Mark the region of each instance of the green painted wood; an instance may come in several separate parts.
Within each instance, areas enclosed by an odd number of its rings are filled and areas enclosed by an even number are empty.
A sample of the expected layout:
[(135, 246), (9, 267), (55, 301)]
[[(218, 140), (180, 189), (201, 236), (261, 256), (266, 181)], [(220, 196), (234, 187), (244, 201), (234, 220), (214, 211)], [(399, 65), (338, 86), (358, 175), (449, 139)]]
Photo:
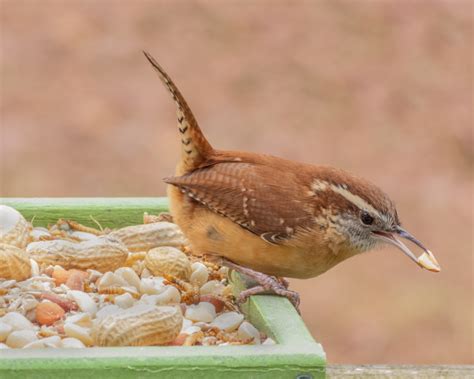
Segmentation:
[[(291, 305), (288, 300), (277, 296), (260, 295), (252, 297), (241, 307), (247, 318), (276, 341), (278, 345), (254, 346), (164, 347), (143, 347), (40, 350), (0, 350), (0, 378), (55, 378), (59, 377), (72, 378), (152, 378), (225, 378), (325, 378), (325, 354), (321, 345), (314, 341), (301, 318)], [(167, 200), (163, 198), (102, 198), (38, 199), (0, 198), (0, 204), (6, 204), (18, 209), (28, 220), (35, 215), (35, 225), (43, 225), (56, 222), (58, 218), (67, 218), (89, 225), (95, 225), (89, 218), (90, 214), (105, 227), (118, 227), (142, 222), (143, 212), (156, 213), (167, 210)], [(237, 290), (245, 288), (246, 280), (235, 272), (231, 279)]]
[[(254, 325), (278, 342), (293, 345), (314, 344), (314, 340), (305, 325), (303, 320), (288, 299), (277, 296), (265, 295), (258, 295), (250, 297), (247, 302), (240, 307)], [(236, 296), (243, 290), (254, 283), (243, 276), (233, 271), (231, 274), (231, 281), (234, 287), (234, 292)], [(286, 315), (280, 318), (280, 312)], [(270, 311), (278, 309), (278, 313)], [(320, 353), (324, 354), (322, 348)]]
[(120, 227), (142, 223), (144, 211), (154, 215), (168, 210), (168, 202), (166, 198), (0, 198), (0, 204), (8, 205), (20, 211), (27, 220), (33, 220), (34, 226), (45, 226), (56, 222), (59, 218), (70, 219), (88, 226), (98, 227), (93, 219), (97, 220), (103, 227)]
[(176, 347), (108, 348), (37, 350), (20, 350), (2, 351), (0, 358), (0, 377), (13, 379), (18, 378), (106, 378), (224, 378), (293, 378), (304, 375), (313, 378), (324, 378), (324, 365), (315, 365), (314, 355), (310, 350), (282, 345), (272, 346), (240, 346)]

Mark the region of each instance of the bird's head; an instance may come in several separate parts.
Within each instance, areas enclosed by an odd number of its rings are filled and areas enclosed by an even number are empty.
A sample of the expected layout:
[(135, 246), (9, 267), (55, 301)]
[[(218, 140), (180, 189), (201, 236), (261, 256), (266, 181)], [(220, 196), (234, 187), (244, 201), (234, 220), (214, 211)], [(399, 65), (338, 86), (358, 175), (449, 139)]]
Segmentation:
[[(390, 244), (395, 246), (422, 268), (435, 272), (440, 272), (440, 267), (433, 254), (418, 240), (401, 226), (396, 208), (392, 200), (380, 189), (370, 182), (337, 169), (327, 168), (327, 172), (312, 182), (312, 191), (318, 192), (322, 200), (321, 204), (331, 204), (330, 212), (327, 212), (329, 221), (339, 234), (344, 236), (351, 249), (357, 252), (363, 252), (381, 244)], [(418, 257), (409, 249), (401, 239), (408, 240), (423, 250), (423, 254)]]

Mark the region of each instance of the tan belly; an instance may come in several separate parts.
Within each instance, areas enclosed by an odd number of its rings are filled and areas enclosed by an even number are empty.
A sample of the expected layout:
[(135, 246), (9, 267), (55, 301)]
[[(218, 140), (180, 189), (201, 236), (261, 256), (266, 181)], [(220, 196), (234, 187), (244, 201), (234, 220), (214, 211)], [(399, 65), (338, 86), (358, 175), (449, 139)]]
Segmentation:
[(275, 245), (267, 242), (236, 224), (226, 217), (219, 215), (196, 203), (183, 194), (175, 186), (168, 186), (168, 194), (170, 201), (170, 209), (175, 222), (179, 225), (190, 242), (195, 253), (222, 256), (240, 265), (271, 275), (298, 278), (308, 278), (317, 276), (350, 256), (345, 257), (330, 250), (313, 241), (308, 241), (307, 248), (298, 247), (290, 245)]

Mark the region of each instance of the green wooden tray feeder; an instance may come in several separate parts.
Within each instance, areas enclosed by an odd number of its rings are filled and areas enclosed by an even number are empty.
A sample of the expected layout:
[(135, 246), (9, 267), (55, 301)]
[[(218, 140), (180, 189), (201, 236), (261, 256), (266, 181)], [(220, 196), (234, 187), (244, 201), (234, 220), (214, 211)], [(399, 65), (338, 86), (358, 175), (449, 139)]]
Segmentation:
[[(303, 379), (325, 377), (325, 354), (321, 345), (314, 341), (301, 318), (287, 299), (275, 296), (259, 295), (250, 298), (242, 308), (250, 322), (276, 341), (277, 345), (168, 347), (133, 347), (113, 348), (0, 350), (0, 378), (106, 378), (240, 378), (296, 378)], [(141, 223), (144, 211), (153, 214), (168, 210), (167, 198), (0, 198), (0, 204), (10, 205), (21, 212), (28, 221), (34, 218), (34, 226), (45, 226), (49, 223), (55, 223), (58, 218), (72, 219), (85, 225), (96, 226), (91, 216), (103, 226), (114, 228)], [(245, 287), (245, 280), (236, 273), (232, 278), (237, 291)]]

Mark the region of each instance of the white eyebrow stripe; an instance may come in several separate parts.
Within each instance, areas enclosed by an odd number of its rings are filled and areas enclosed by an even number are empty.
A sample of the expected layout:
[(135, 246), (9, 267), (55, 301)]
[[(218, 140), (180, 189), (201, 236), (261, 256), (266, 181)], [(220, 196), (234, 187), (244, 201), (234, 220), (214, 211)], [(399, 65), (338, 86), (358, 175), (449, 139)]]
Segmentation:
[(331, 184), (330, 189), (339, 194), (359, 208), (359, 209), (367, 211), (381, 218), (381, 214), (370, 204), (366, 201), (360, 197), (345, 189), (337, 185)]
[(379, 217), (383, 217), (382, 216), (379, 211), (378, 211), (369, 203), (363, 199), (359, 196), (354, 194), (348, 190), (346, 184), (332, 184), (327, 181), (323, 180), (315, 179), (311, 184), (311, 190), (315, 193), (322, 191), (331, 190), (341, 195), (347, 200), (359, 208)]
[(320, 180), (316, 180), (312, 182), (311, 186), (311, 190), (314, 192), (322, 191), (326, 190), (329, 186), (329, 183), (326, 181)]

